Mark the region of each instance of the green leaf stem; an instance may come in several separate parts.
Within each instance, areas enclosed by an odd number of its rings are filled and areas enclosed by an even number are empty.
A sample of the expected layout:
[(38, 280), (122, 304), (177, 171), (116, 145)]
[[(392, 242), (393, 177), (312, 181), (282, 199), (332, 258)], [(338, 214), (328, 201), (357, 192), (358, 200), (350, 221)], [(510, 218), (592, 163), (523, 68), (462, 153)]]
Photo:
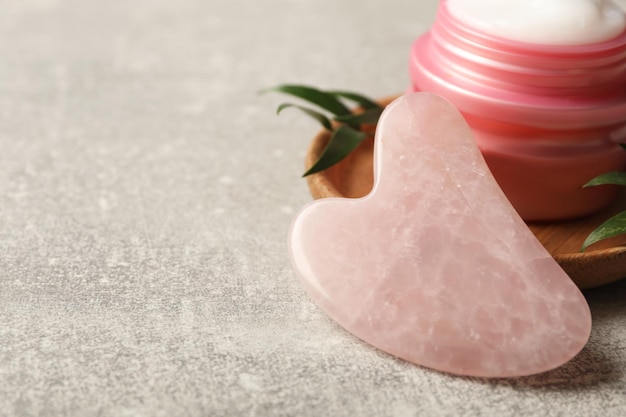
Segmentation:
[(374, 108), (371, 108), (361, 113), (357, 114), (352, 114), (334, 117), (336, 121), (342, 122), (354, 127), (363, 124), (376, 124), (383, 110), (382, 108), (378, 107)]

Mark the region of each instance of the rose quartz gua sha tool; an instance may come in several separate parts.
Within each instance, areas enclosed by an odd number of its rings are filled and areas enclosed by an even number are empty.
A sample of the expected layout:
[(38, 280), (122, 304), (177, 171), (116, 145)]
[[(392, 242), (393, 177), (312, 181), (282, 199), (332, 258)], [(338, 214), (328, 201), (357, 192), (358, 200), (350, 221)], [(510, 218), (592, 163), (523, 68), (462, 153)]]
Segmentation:
[(370, 195), (359, 199), (329, 198), (312, 202), (299, 213), (290, 232), (290, 247), (293, 264), (304, 287), (319, 307), (351, 333), (385, 352), (426, 367), (459, 375), (490, 377), (512, 377), (538, 373), (555, 368), (567, 362), (581, 350), (589, 337), (591, 326), (590, 311), (583, 295), (533, 235), (509, 203), (489, 171), (466, 123), (456, 108), (438, 96), (427, 93), (414, 93), (398, 99), (386, 109), (378, 124), (374, 157), (375, 184)]

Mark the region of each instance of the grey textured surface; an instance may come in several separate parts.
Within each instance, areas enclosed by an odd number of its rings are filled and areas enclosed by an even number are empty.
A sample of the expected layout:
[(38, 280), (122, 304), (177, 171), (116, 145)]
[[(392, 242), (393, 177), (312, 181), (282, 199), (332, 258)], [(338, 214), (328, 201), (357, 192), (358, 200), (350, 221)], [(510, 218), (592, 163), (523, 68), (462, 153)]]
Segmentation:
[(475, 415), (622, 416), (626, 413), (626, 282), (587, 292), (595, 322), (589, 346), (568, 365), (547, 374), (522, 379), (493, 381), (453, 377), (406, 364), (357, 341), (324, 316), (303, 294), (287, 259), (286, 234), (295, 211), (311, 199), (300, 176), (304, 151), (317, 126), (294, 111), (275, 118), (274, 109), (283, 97), (256, 95), (258, 89), (284, 82), (301, 82), (325, 87), (353, 89), (378, 97), (399, 92), (407, 86), (406, 59), (411, 40), (428, 26), (434, 15), (435, 1), (269, 0), (253, 3), (240, 0), (15, 0), (2, 3), (0, 22), (0, 375), (0, 416), (471, 416)]

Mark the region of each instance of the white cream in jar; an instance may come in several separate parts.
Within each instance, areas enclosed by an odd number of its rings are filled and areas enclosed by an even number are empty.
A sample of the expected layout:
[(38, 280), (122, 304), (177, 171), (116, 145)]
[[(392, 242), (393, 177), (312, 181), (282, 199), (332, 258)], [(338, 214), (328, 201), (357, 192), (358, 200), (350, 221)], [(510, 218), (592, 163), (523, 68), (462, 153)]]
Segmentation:
[(626, 29), (626, 0), (448, 0), (449, 11), (456, 18), (471, 26), (491, 35), (524, 42), (559, 45), (577, 45), (601, 42), (616, 37)]

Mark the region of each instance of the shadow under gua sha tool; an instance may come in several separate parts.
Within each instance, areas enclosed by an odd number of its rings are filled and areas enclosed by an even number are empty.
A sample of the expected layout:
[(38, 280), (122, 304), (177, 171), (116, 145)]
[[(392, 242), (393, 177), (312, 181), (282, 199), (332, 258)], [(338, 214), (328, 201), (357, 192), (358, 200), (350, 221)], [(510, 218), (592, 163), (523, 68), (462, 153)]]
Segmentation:
[(453, 374), (487, 377), (514, 377), (544, 372), (566, 363), (582, 349), (591, 333), (591, 315), (583, 295), (534, 236), (509, 203), (489, 171), (466, 123), (456, 108), (438, 96), (427, 93), (415, 93), (397, 99), (384, 112), (378, 125), (374, 155), (375, 184), (371, 194), (359, 199), (329, 198), (312, 202), (299, 213), (290, 230), (290, 247), (293, 264), (304, 287), (315, 302), (331, 317), (351, 333), (381, 350), (416, 364)]

